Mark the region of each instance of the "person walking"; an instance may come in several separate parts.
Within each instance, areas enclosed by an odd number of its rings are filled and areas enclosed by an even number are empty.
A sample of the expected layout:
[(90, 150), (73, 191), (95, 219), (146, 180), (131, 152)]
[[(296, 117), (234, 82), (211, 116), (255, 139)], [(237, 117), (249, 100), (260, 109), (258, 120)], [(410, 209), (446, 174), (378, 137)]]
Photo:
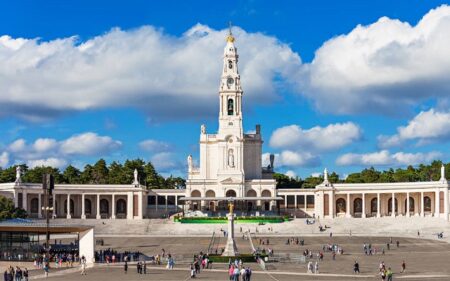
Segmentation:
[(389, 267), (386, 273), (387, 281), (392, 281), (393, 279), (393, 273), (390, 267)]
[(26, 267), (23, 272), (23, 281), (28, 281), (29, 275), (28, 270)]
[(315, 274), (319, 274), (319, 265), (317, 261), (315, 263), (315, 267), (314, 272)]
[(128, 268), (128, 263), (125, 259), (124, 268), (124, 273), (127, 274)]
[(147, 265), (145, 259), (143, 262), (143, 270), (144, 274), (147, 274)]
[(403, 261), (401, 265), (401, 273), (404, 273), (406, 270), (406, 264), (404, 260)]
[(43, 270), (44, 269), (45, 276), (47, 279), (49, 272), (49, 264), (48, 262), (44, 262), (44, 266)]
[(81, 258), (81, 262), (80, 260), (81, 266), (81, 275), (86, 275), (86, 257), (85, 259), (84, 254)]
[(357, 261), (355, 261), (354, 266), (354, 271), (355, 275), (357, 272), (359, 274), (360, 273), (359, 264)]

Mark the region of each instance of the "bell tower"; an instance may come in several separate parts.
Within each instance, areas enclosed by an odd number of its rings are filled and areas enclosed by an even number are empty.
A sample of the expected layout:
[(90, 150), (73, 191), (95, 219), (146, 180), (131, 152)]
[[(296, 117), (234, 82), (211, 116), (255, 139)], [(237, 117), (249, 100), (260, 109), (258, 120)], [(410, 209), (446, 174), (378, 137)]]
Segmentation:
[(240, 140), (243, 136), (242, 119), (242, 98), (243, 92), (241, 87), (240, 76), (238, 70), (238, 58), (237, 49), (234, 44), (235, 39), (231, 31), (231, 26), (230, 26), (228, 35), (226, 39), (227, 43), (224, 50), (223, 63), (223, 68), (221, 78), (219, 93), (220, 100), (219, 123), (219, 134), (224, 135), (232, 135), (238, 137)]

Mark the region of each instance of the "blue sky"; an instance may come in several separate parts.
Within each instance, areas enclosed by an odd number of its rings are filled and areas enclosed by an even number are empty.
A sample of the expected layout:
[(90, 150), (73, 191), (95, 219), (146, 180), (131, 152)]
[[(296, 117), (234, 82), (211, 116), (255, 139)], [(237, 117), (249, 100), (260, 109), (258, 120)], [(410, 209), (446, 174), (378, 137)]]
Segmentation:
[(304, 177), (327, 168), (344, 175), (372, 165), (383, 169), (427, 162), (437, 158), (448, 162), (450, 133), (449, 39), (444, 35), (450, 33), (450, 10), (445, 1), (238, 1), (222, 2), (210, 1), (12, 1), (0, 3), (0, 57), (3, 62), (0, 68), (0, 167), (24, 162), (30, 165), (50, 164), (63, 168), (69, 163), (81, 167), (102, 157), (109, 161), (138, 157), (152, 161), (163, 174), (184, 175), (187, 154), (198, 155), (199, 124), (206, 123), (209, 133), (217, 129), (218, 89), (224, 36), (229, 20), (234, 23), (244, 92), (244, 126), (249, 131), (261, 123), (264, 140), (264, 153), (276, 153), (278, 171)]

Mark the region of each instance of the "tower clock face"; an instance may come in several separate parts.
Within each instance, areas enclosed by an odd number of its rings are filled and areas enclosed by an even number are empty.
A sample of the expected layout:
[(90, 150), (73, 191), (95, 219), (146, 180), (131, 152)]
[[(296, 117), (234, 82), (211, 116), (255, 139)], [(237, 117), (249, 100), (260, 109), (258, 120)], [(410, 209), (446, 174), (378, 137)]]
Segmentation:
[(227, 84), (232, 85), (234, 83), (234, 79), (230, 77), (227, 79)]

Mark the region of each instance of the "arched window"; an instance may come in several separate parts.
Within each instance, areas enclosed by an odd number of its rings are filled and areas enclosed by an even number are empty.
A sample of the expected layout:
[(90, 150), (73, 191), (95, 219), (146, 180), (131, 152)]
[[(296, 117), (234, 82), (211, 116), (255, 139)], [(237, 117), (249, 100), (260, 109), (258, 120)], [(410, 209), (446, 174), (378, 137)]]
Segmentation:
[(228, 190), (226, 193), (226, 197), (236, 197), (236, 192), (233, 190)]
[(38, 199), (39, 198), (33, 198), (32, 200), (31, 198), (30, 206), (31, 204), (30, 208), (30, 212), (33, 214), (35, 214), (39, 212)]
[(424, 211), (427, 212), (431, 212), (431, 198), (427, 196), (424, 197), (424, 203), (423, 201), (424, 207)]
[(353, 209), (354, 213), (362, 213), (362, 199), (360, 198), (356, 198), (354, 201)]
[(378, 209), (377, 211), (378, 204), (377, 203), (378, 199), (377, 198), (373, 198), (371, 201), (371, 213), (377, 213)]
[(100, 213), (103, 214), (108, 214), (109, 212), (109, 204), (108, 200), (104, 199), (101, 199), (100, 202)]
[(125, 200), (123, 199), (118, 199), (117, 201), (117, 205), (116, 214), (126, 214), (127, 209), (127, 205)]
[(87, 199), (85, 199), (85, 214), (91, 214), (92, 212), (92, 205), (91, 200)]
[[(388, 203), (388, 213), (392, 213), (392, 198), (389, 198)], [(395, 212), (398, 212), (398, 205), (397, 198), (395, 198), (395, 203), (394, 201), (395, 207)]]
[(233, 115), (234, 113), (234, 103), (233, 99), (229, 98), (231, 99), (228, 99), (227, 107), (228, 115)]
[(228, 63), (228, 68), (231, 69), (233, 68), (233, 64), (232, 60), (229, 60)]
[(342, 198), (338, 198), (340, 199), (337, 199), (336, 204), (336, 213), (346, 213), (346, 200)]

